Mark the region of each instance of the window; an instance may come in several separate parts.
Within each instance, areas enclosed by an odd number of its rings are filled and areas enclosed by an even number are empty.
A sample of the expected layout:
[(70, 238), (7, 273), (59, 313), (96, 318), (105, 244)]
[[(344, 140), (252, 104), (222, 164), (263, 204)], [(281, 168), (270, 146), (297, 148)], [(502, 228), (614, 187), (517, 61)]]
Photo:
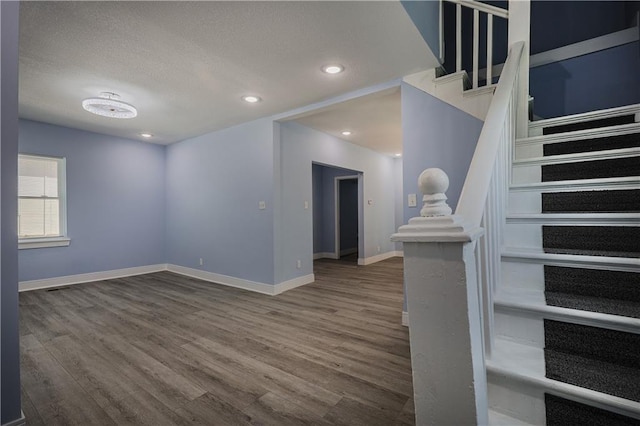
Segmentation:
[(69, 246), (69, 240), (66, 236), (65, 170), (65, 158), (59, 158), (20, 154), (18, 160), (18, 233), (20, 249), (62, 246)]

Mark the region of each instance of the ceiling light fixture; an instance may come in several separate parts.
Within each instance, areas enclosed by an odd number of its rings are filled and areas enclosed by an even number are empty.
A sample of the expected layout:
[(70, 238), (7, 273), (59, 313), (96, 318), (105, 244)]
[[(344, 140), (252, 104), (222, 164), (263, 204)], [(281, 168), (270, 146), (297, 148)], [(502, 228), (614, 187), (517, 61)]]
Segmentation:
[(82, 105), (85, 110), (94, 114), (111, 118), (118, 118), (122, 119), (133, 118), (137, 116), (137, 109), (132, 105), (119, 100), (121, 98), (118, 94), (111, 92), (101, 92), (98, 97), (89, 98), (82, 100)]
[(346, 131), (342, 131), (341, 134), (344, 136), (349, 136), (353, 133), (351, 131), (345, 130)]
[(397, 153), (396, 152), (395, 157), (400, 157), (403, 155), (401, 153)]
[(256, 103), (261, 101), (262, 100), (260, 97), (252, 95), (242, 96), (242, 100), (249, 103)]
[(328, 74), (338, 74), (344, 71), (344, 66), (337, 64), (332, 64), (330, 65), (326, 65), (322, 67), (322, 71)]
[(144, 138), (148, 138), (147, 139), (152, 137), (153, 135), (150, 133), (143, 132), (139, 134), (141, 135), (140, 136)]

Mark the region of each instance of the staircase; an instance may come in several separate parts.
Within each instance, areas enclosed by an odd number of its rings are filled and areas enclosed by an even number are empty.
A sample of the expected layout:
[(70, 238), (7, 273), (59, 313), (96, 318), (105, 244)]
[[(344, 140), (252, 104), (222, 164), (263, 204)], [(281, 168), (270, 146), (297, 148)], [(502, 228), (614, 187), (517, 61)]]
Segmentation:
[(640, 425), (640, 104), (608, 110), (529, 123), (529, 137), (516, 140), (501, 260), (502, 283), (494, 295), (494, 346), (486, 361), (491, 422), (497, 424), (574, 425)]

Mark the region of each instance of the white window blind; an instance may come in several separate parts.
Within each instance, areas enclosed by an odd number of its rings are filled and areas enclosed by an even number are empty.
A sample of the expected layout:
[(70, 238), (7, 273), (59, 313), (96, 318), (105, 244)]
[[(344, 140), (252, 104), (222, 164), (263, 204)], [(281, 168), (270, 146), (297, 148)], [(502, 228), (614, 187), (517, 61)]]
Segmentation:
[(61, 158), (45, 157), (20, 154), (18, 164), (18, 235), (20, 239), (37, 238), (46, 238), (63, 237), (66, 233), (65, 202), (64, 198), (65, 186), (65, 160)]

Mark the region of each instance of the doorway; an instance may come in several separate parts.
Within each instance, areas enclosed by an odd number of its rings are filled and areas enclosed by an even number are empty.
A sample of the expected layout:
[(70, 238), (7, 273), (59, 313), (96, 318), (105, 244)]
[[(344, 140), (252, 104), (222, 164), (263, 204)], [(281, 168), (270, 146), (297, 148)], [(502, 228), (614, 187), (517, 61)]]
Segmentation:
[(362, 251), (363, 246), (362, 217), (363, 212), (362, 203), (362, 172), (320, 164), (312, 163), (313, 249), (314, 259), (331, 259), (349, 261), (357, 264), (359, 255)]

